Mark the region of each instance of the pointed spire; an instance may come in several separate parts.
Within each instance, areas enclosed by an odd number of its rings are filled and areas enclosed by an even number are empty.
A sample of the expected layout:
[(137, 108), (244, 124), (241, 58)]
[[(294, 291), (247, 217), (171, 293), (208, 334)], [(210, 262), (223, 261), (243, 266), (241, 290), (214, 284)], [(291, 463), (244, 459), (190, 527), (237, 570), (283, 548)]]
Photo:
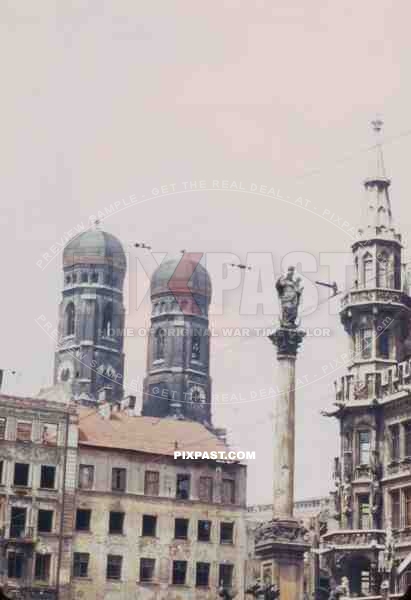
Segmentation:
[(391, 183), (389, 178), (387, 178), (384, 161), (381, 138), (381, 134), (383, 122), (378, 116), (371, 123), (372, 129), (376, 138), (376, 144), (372, 147), (373, 159), (373, 164), (371, 176), (366, 179), (364, 183), (366, 192), (366, 198), (362, 223), (362, 232), (367, 232), (374, 235), (380, 235), (392, 228), (392, 216), (391, 207), (388, 189)]
[(381, 139), (381, 133), (383, 125), (383, 121), (377, 116), (371, 123), (375, 135), (376, 141), (376, 174), (377, 178), (386, 179), (386, 175), (383, 154)]

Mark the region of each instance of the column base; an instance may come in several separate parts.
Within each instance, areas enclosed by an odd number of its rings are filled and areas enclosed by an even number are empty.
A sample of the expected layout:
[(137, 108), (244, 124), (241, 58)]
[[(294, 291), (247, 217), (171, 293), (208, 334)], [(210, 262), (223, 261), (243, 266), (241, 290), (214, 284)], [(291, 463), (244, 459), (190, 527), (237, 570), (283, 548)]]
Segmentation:
[(298, 561), (303, 560), (304, 553), (308, 551), (310, 547), (307, 537), (306, 529), (295, 519), (291, 517), (276, 518), (262, 525), (256, 530), (255, 539), (255, 553), (261, 558), (268, 556), (288, 557)]
[(304, 589), (304, 554), (309, 550), (310, 545), (307, 541), (305, 528), (296, 520), (291, 517), (274, 519), (258, 528), (255, 535), (255, 552), (257, 557), (261, 562), (261, 581), (265, 584), (275, 584), (278, 589), (281, 600), (302, 600)]

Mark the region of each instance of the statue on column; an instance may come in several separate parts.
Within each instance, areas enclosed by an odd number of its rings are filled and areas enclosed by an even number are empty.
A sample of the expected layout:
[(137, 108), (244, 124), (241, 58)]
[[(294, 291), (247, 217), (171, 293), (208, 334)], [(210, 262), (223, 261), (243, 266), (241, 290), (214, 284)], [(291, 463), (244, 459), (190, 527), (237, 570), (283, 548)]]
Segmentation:
[(295, 328), (297, 325), (296, 321), (298, 316), (298, 310), (303, 289), (301, 285), (301, 277), (295, 277), (295, 266), (290, 266), (287, 271), (287, 273), (279, 277), (276, 283), (276, 289), (279, 297), (281, 308), (281, 314), (280, 321), (281, 327), (288, 327)]

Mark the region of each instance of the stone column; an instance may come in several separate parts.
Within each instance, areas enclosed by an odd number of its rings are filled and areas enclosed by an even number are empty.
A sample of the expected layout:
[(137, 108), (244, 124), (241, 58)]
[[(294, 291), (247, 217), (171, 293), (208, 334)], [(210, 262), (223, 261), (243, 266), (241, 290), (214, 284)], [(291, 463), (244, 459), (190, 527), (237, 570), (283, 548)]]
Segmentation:
[(272, 564), (273, 583), (278, 587), (281, 600), (300, 600), (303, 596), (304, 570), (304, 554), (309, 548), (305, 530), (293, 516), (294, 488), (295, 422), (295, 365), (298, 348), (304, 336), (304, 332), (295, 326), (282, 326), (269, 337), (276, 347), (279, 366), (279, 375), (277, 381), (279, 394), (276, 398), (276, 405), (274, 427), (274, 477), (273, 520), (264, 524), (255, 532), (255, 550), (263, 565)]
[(281, 328), (269, 337), (277, 348), (278, 370), (277, 388), (279, 392), (275, 399), (274, 434), (274, 481), (273, 514), (275, 518), (289, 518), (293, 517), (294, 491), (295, 445), (295, 366), (298, 347), (302, 341), (304, 333), (301, 329)]

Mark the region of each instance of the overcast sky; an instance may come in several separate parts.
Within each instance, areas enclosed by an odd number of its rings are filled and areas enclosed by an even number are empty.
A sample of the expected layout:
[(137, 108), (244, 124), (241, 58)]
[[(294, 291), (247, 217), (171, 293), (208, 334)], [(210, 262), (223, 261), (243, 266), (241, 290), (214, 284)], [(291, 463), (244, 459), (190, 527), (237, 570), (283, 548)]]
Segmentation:
[[(61, 282), (61, 256), (42, 270), (35, 263), (75, 225), (131, 194), (146, 201), (108, 217), (103, 227), (118, 236), (128, 250), (133, 271), (136, 255), (130, 243), (144, 239), (159, 253), (185, 250), (209, 253), (233, 253), (246, 262), (248, 253), (271, 252), (277, 267), (291, 252), (310, 252), (317, 261), (320, 253), (348, 253), (351, 240), (348, 233), (318, 214), (336, 215), (353, 225), (358, 221), (373, 140), (369, 123), (377, 112), (384, 116), (385, 160), (392, 182), (391, 195), (394, 215), (406, 239), (410, 224), (410, 190), (411, 105), (409, 24), (411, 13), (408, 3), (364, 0), (359, 3), (297, 0), (111, 1), (96, 0), (34, 3), (22, 0), (0, 3), (0, 55), (2, 79), (0, 211), (2, 272), (0, 366), (19, 369), (20, 375), (6, 383), (5, 392), (30, 394), (52, 381), (54, 343), (34, 321), (40, 314), (56, 324)], [(297, 499), (329, 493), (332, 459), (338, 450), (337, 425), (318, 413), (333, 404), (330, 385), (341, 369), (297, 391)], [(212, 340), (211, 370), (214, 393), (247, 397), (275, 383), (275, 353), (267, 338), (219, 338)], [(249, 502), (268, 502), (271, 494), (271, 439), (273, 397), (214, 407), (214, 423), (228, 428), (233, 444), (257, 451), (257, 461), (249, 466)], [(296, 370), (312, 378), (346, 348), (346, 337), (335, 313), (338, 306), (324, 301), (318, 310), (302, 319), (304, 327), (330, 329), (330, 337), (307, 338)], [(317, 210), (309, 212), (297, 204), (248, 193), (209, 190), (161, 196), (151, 200), (151, 189), (174, 183), (181, 192), (184, 181), (205, 180), (209, 189), (213, 180), (273, 186), (288, 198), (307, 198)], [(271, 315), (248, 316), (240, 313), (241, 286), (223, 297), (223, 314), (215, 317), (217, 325), (271, 326)], [(129, 380), (145, 375), (145, 338), (131, 337), (126, 340), (126, 367)], [(148, 321), (149, 301), (128, 314), (128, 326), (137, 327)], [(345, 279), (340, 267), (306, 274), (310, 279)], [(304, 303), (307, 308), (316, 301), (314, 287), (308, 287)], [(320, 290), (320, 299), (325, 300), (328, 292)], [(210, 267), (212, 279), (220, 275)]]

